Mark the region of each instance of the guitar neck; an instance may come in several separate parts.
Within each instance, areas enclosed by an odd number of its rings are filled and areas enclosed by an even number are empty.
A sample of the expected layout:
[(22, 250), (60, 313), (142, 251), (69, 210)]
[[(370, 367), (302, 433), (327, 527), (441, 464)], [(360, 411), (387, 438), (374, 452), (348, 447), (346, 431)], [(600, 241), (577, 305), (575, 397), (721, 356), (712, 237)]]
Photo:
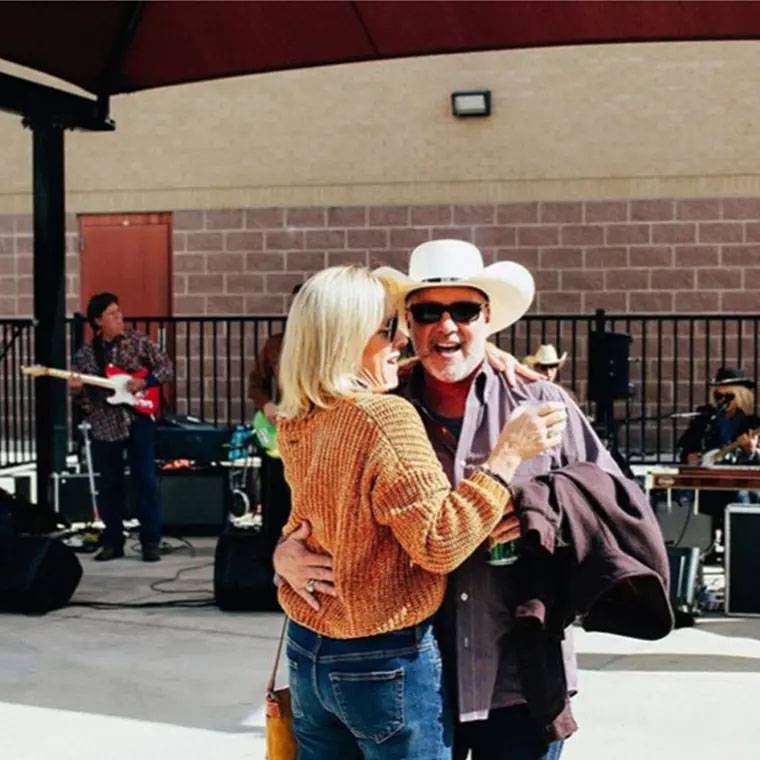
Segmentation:
[(113, 390), (114, 386), (107, 378), (85, 374), (79, 374), (74, 372), (52, 368), (47, 368), (46, 374), (52, 377), (67, 380), (75, 376), (79, 378), (84, 384), (90, 385), (110, 390)]

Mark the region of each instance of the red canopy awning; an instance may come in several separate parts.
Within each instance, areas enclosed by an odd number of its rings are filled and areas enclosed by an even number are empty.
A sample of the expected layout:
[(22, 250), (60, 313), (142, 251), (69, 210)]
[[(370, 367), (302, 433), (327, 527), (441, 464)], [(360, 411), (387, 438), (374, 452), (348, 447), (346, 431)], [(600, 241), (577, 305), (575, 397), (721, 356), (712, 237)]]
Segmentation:
[(474, 2), (337, 2), (0, 2), (0, 57), (51, 74), (101, 96), (222, 77), (302, 67), (389, 58), (494, 49), (613, 42), (722, 39), (750, 39), (760, 36), (760, 2)]

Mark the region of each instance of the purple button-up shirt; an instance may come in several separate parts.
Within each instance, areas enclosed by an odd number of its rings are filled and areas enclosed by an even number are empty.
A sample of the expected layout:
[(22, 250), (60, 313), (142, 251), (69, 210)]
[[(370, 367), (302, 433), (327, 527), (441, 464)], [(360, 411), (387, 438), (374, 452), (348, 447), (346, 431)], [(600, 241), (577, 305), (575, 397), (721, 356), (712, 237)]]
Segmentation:
[[(449, 577), (446, 600), (440, 616), (439, 636), (449, 664), (454, 663), (460, 721), (486, 719), (491, 708), (504, 707), (524, 702), (515, 655), (509, 641), (512, 626), (510, 581), (512, 574), (509, 567), (490, 566), (487, 562), (486, 546), (478, 550)], [(458, 438), (426, 409), (423, 402), (424, 376), (421, 365), (416, 366), (408, 382), (399, 390), (419, 411), (437, 455), (452, 484), (456, 485), (487, 459), (496, 443), (500, 431), (515, 408), (524, 403), (559, 401), (567, 405), (568, 421), (561, 445), (522, 464), (515, 473), (515, 484), (565, 465), (583, 461), (597, 464), (607, 471), (620, 474), (619, 469), (596, 435), (579, 407), (562, 388), (548, 381), (520, 382), (513, 388), (508, 385), (505, 378), (484, 362), (471, 385)], [(562, 644), (568, 693), (577, 691), (577, 667), (571, 632), (569, 628)]]

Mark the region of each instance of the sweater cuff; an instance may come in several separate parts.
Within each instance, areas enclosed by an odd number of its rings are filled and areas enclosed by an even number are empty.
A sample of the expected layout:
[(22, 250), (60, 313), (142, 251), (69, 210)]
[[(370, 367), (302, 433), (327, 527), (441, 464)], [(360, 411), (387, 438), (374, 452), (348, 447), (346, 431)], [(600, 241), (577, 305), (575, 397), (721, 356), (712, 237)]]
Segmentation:
[(488, 469), (480, 466), (469, 478), (472, 482), (476, 484), (486, 492), (489, 497), (502, 500), (504, 507), (512, 500), (512, 494), (505, 480)]

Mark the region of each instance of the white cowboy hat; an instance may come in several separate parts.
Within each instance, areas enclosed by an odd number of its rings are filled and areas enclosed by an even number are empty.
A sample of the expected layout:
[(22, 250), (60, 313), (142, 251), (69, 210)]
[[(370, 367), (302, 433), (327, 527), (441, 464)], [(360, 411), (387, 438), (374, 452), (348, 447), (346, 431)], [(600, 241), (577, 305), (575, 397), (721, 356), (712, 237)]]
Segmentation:
[(516, 262), (502, 261), (484, 267), (480, 250), (471, 243), (459, 240), (445, 239), (428, 241), (416, 247), (411, 253), (408, 276), (392, 267), (380, 267), (373, 272), (384, 279), (399, 298), (403, 311), (403, 303), (408, 295), (416, 290), (439, 287), (468, 287), (480, 290), (488, 296), (490, 317), (488, 325), (489, 333), (495, 333), (509, 326), (521, 318), (529, 308), (535, 293), (534, 279), (526, 268)]
[(545, 345), (540, 345), (535, 354), (527, 356), (523, 362), (530, 367), (537, 365), (562, 367), (567, 359), (567, 352), (565, 351), (560, 358), (553, 344), (547, 344)]

